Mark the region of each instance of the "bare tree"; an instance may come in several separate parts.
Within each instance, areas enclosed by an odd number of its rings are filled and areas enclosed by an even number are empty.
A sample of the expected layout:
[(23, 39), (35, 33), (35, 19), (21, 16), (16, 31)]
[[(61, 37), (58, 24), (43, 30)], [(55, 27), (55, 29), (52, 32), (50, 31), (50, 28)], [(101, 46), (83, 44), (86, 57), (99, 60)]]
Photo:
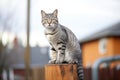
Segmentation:
[(15, 28), (16, 24), (15, 17), (16, 19), (16, 12), (17, 8), (16, 10), (17, 7), (17, 2), (16, 5), (13, 6), (11, 5), (13, 5), (12, 2), (13, 1), (8, 0), (6, 7), (0, 8), (0, 24), (1, 26), (0, 27), (3, 33), (5, 31), (10, 31)]
[[(15, 5), (12, 9), (10, 6), (11, 4), (10, 0), (9, 0), (8, 5), (7, 4), (6, 8), (8, 10), (4, 11), (6, 9), (1, 8), (0, 9), (0, 29), (2, 33), (1, 33), (3, 36), (3, 32), (7, 31), (11, 31), (15, 26), (15, 23), (14, 18), (16, 17), (15, 14), (16, 10), (16, 6)], [(1, 75), (3, 68), (6, 68), (6, 64), (5, 66), (7, 56), (6, 51), (6, 46), (3, 45), (1, 39), (0, 40), (0, 75)], [(1, 77), (0, 78), (0, 80), (2, 80)]]
[[(5, 63), (6, 55), (4, 52), (5, 50), (5, 46), (3, 46), (1, 39), (0, 41), (0, 75), (1, 75), (4, 67), (5, 67)], [(0, 78), (0, 80), (2, 80), (1, 76)]]

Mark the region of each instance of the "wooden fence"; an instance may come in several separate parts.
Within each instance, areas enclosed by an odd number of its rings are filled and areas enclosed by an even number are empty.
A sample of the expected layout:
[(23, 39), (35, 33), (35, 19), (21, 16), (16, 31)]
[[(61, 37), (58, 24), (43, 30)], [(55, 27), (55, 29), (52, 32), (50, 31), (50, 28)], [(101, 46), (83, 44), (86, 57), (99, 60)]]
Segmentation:
[[(120, 80), (120, 69), (112, 68), (108, 68), (110, 67), (106, 68), (100, 68), (99, 71), (99, 78), (98, 76), (99, 79), (97, 80)], [(84, 76), (85, 74), (84, 80), (92, 80), (92, 69), (90, 68), (86, 69), (84, 69)]]
[[(73, 65), (68, 64), (64, 65), (46, 65), (45, 68), (38, 68), (40, 67), (32, 69), (32, 74), (33, 80), (77, 80), (76, 68), (75, 67), (77, 66)], [(113, 67), (115, 68), (111, 68), (107, 67), (109, 68), (100, 68), (99, 71), (99, 75), (98, 79), (99, 78), (98, 80), (120, 80), (120, 67), (117, 68)], [(84, 80), (92, 80), (92, 69), (90, 68), (84, 68)], [(19, 74), (20, 76), (20, 71)], [(61, 79), (62, 78), (64, 79)]]

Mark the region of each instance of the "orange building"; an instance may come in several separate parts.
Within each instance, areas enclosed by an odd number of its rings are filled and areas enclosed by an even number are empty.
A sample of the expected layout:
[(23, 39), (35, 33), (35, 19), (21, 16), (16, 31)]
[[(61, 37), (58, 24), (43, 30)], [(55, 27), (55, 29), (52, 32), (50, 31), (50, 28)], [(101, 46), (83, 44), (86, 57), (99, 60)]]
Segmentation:
[(89, 36), (81, 40), (80, 41), (82, 51), (83, 61), (83, 66), (86, 67), (91, 67), (97, 59), (104, 57), (113, 56), (120, 55), (120, 23), (119, 23), (115, 25), (114, 25), (103, 30)]

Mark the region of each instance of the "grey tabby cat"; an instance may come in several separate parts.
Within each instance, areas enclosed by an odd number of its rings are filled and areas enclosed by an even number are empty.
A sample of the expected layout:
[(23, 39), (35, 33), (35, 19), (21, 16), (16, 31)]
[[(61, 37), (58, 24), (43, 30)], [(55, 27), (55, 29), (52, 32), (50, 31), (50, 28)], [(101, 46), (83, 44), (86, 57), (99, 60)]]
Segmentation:
[(66, 62), (72, 64), (76, 63), (77, 65), (78, 71), (78, 75), (80, 80), (83, 80), (83, 70), (82, 63), (81, 52), (79, 43), (77, 39), (71, 30), (64, 26), (63, 26), (60, 24), (59, 23), (57, 15), (58, 12), (57, 9), (52, 13), (46, 13), (42, 10), (41, 9), (42, 20), (42, 24), (45, 28), (45, 35), (51, 46), (51, 50), (50, 53), (51, 61), (50, 59), (49, 63), (54, 64), (60, 64)]

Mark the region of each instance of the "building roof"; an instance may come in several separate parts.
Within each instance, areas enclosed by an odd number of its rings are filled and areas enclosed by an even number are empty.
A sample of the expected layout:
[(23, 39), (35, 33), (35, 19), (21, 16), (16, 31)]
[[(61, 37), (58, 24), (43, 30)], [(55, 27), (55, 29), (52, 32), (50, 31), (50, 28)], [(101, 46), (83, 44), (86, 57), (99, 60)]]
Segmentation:
[(94, 40), (106, 37), (116, 36), (120, 36), (120, 23), (118, 23), (116, 24), (111, 26), (106, 28), (107, 29), (104, 29), (91, 35), (84, 38), (79, 41), (81, 43), (82, 43)]
[[(48, 53), (49, 47), (41, 47), (35, 46), (37, 47), (31, 47), (31, 53), (30, 51), (31, 55), (30, 66), (33, 67), (41, 67), (48, 63), (49, 59), (49, 54)], [(24, 59), (24, 54), (25, 50), (24, 47), (16, 47), (18, 48), (13, 48), (12, 52), (11, 50), (10, 53), (8, 55), (7, 63), (10, 67), (14, 68), (21, 69), (25, 68)]]

